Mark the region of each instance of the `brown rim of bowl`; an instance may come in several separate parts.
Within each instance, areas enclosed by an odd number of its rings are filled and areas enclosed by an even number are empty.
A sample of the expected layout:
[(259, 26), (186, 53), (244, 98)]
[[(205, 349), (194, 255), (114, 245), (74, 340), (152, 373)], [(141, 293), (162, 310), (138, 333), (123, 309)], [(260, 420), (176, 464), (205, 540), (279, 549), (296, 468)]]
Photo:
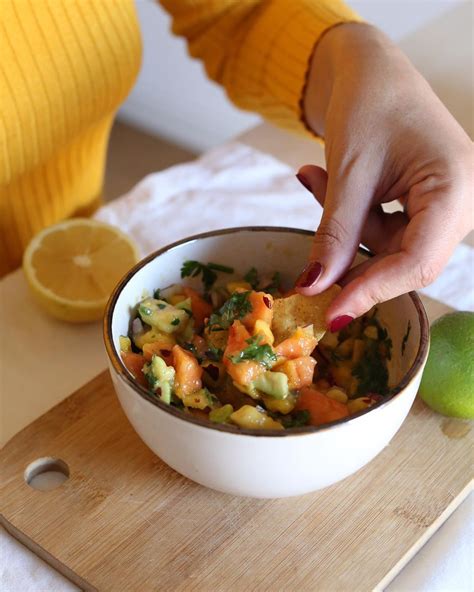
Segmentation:
[[(123, 289), (133, 276), (154, 259), (178, 246), (205, 238), (237, 233), (242, 232), (270, 232), (293, 233), (312, 237), (313, 232), (306, 230), (288, 227), (256, 226), (249, 226), (221, 229), (202, 233), (185, 238), (168, 245), (152, 253), (140, 261), (120, 280), (109, 299), (104, 313), (103, 330), (104, 342), (109, 359), (119, 376), (136, 392), (153, 405), (183, 421), (192, 423), (205, 428), (245, 436), (268, 437), (284, 437), (307, 434), (328, 430), (349, 422), (355, 421), (361, 416), (375, 411), (386, 405), (402, 392), (416, 374), (428, 355), (429, 335), (429, 321), (419, 296), (413, 291), (408, 293), (415, 307), (420, 323), (420, 344), (414, 361), (411, 367), (399, 383), (386, 398), (368, 408), (348, 417), (320, 426), (306, 426), (282, 430), (269, 430), (247, 429), (240, 428), (226, 424), (214, 424), (209, 421), (188, 415), (176, 408), (166, 404), (150, 394), (147, 390), (136, 382), (124, 365), (112, 341), (112, 317), (116, 303)], [(371, 257), (373, 253), (360, 246), (358, 252), (365, 256)]]

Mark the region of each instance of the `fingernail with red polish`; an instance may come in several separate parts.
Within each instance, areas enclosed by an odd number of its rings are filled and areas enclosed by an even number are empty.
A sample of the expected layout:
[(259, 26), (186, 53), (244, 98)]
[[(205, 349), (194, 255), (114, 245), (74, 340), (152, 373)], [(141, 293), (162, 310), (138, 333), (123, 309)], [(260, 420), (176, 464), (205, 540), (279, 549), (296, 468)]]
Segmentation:
[(353, 317), (349, 315), (342, 315), (337, 317), (330, 322), (329, 328), (332, 333), (336, 332), (342, 329), (348, 325), (348, 324), (354, 320), (354, 317)]
[(313, 261), (306, 266), (296, 282), (296, 286), (300, 287), (305, 288), (309, 287), (315, 284), (321, 275), (323, 270), (322, 266), (318, 261)]
[(311, 192), (311, 187), (310, 185), (303, 175), (297, 172), (296, 177), (298, 180), (307, 190)]

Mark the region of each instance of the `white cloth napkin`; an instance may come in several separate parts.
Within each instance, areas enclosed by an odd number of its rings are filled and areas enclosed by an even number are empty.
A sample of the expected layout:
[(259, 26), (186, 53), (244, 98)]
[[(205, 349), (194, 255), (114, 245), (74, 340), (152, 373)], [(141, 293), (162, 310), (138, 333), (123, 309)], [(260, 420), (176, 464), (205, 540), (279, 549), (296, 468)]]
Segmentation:
[[(248, 225), (290, 226), (308, 229), (315, 229), (321, 217), (321, 208), (294, 178), (294, 172), (286, 165), (267, 155), (239, 143), (230, 143), (212, 151), (192, 163), (176, 166), (162, 172), (150, 175), (144, 179), (126, 195), (101, 208), (96, 217), (119, 227), (134, 237), (144, 255), (169, 243), (192, 234), (225, 227)], [(389, 587), (392, 591), (413, 590), (430, 592), (445, 590), (464, 592), (472, 589), (472, 580), (468, 581), (472, 551), (472, 531), (464, 527), (472, 515), (472, 495)], [(5, 592), (52, 592), (78, 589), (6, 533), (0, 530), (1, 574), (1, 589)], [(465, 245), (460, 245), (444, 274), (426, 290), (427, 294), (457, 308), (474, 309), (472, 290), (467, 289), (466, 270), (473, 269), (473, 249)], [(50, 332), (56, 330), (51, 322)]]
[(309, 229), (314, 229), (321, 217), (321, 207), (301, 186), (288, 166), (267, 155), (239, 143), (230, 143), (207, 153), (198, 160), (147, 176), (126, 195), (104, 207), (95, 215), (98, 219), (118, 226), (136, 239), (144, 254), (187, 236), (220, 228), (250, 225), (292, 226)]

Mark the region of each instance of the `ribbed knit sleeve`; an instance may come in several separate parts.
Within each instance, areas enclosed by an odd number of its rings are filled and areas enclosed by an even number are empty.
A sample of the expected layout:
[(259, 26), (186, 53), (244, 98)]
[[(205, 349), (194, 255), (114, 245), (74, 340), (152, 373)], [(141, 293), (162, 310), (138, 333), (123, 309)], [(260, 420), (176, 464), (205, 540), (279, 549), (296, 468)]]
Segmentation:
[(173, 16), (173, 32), (186, 38), (191, 56), (202, 59), (209, 76), (224, 86), (229, 97), (240, 108), (257, 112), (278, 125), (297, 131), (306, 131), (302, 113), (301, 102), (310, 60), (315, 46), (325, 31), (339, 23), (361, 21), (357, 14), (339, 0), (160, 0), (163, 7)]

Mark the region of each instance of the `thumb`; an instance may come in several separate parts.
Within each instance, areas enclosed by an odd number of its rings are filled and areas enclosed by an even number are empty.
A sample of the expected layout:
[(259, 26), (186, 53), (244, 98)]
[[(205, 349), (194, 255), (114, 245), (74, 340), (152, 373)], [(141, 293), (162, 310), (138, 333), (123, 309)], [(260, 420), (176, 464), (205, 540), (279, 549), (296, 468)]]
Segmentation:
[[(367, 181), (363, 179), (363, 174), (355, 171), (351, 174), (338, 177), (337, 175), (328, 178), (322, 218), (313, 240), (313, 244), (310, 255), (310, 261), (296, 281), (296, 290), (303, 295), (312, 295), (323, 291), (339, 280), (342, 275), (349, 269), (359, 245), (363, 226), (371, 206), (372, 196), (372, 190)], [(323, 187), (323, 181), (320, 168), (308, 165), (301, 168), (298, 173), (298, 178), (321, 200), (321, 191)]]

